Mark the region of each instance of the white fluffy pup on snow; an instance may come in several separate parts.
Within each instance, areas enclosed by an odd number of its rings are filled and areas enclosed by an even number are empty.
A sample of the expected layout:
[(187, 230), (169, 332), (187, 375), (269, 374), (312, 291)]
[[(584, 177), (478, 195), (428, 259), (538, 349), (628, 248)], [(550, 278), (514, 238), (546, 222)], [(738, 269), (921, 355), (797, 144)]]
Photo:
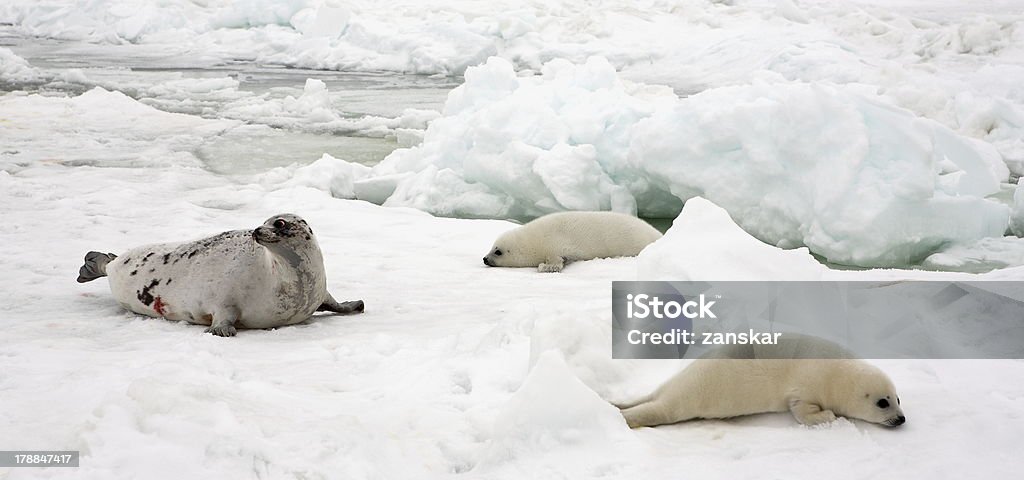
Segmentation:
[(538, 267), (539, 272), (559, 272), (569, 262), (599, 258), (635, 256), (645, 247), (662, 236), (659, 231), (644, 221), (632, 216), (613, 212), (563, 212), (546, 215), (502, 234), (496, 241), (487, 255), (482, 259), (485, 265), (495, 267)]

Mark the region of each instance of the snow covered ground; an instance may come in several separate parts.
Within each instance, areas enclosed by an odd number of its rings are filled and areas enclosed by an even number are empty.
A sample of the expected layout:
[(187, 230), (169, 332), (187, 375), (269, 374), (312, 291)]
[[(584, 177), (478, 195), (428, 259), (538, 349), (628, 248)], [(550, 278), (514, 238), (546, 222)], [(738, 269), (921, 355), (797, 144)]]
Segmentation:
[[(1016, 478), (1024, 465), (1016, 447), (1024, 431), (1024, 361), (876, 360), (895, 381), (909, 422), (898, 430), (844, 420), (818, 428), (800, 427), (783, 414), (630, 431), (607, 400), (631, 399), (660, 383), (684, 362), (611, 360), (610, 281), (631, 279), (1024, 278), (1021, 240), (1002, 234), (1024, 223), (1024, 196), (1012, 186), (1024, 163), (1021, 2), (863, 2), (793, 1), (562, 2), (413, 2), (402, 4), (250, 1), (74, 2), (13, 0), (0, 5), (0, 84), (0, 272), (0, 449), (81, 449), (79, 469), (0, 469), (0, 478), (677, 478), (690, 475), (708, 478)], [(116, 306), (103, 280), (81, 285), (73, 280), (86, 250), (118, 251), (153, 241), (183, 240), (256, 224), (286, 210), (308, 219), (324, 250), (330, 290), (340, 299), (365, 299), (366, 314), (347, 317), (318, 316), (304, 325), (222, 339), (203, 334), (202, 328), (130, 315)], [(479, 259), (510, 221), (435, 217), (407, 206), (463, 216), (531, 215), (561, 208), (612, 208), (681, 213), (668, 235), (637, 258), (576, 263), (557, 275), (483, 267)], [(828, 269), (803, 249), (854, 263), (896, 263), (887, 251), (913, 234), (959, 241), (938, 252), (940, 242), (915, 242), (897, 257), (918, 259), (927, 268), (991, 273)], [(310, 81), (266, 71), (265, 64), (370, 71), (467, 74), (465, 87), (443, 96), (459, 79), (392, 77), (401, 89), (367, 88), (379, 78), (309, 71)], [(743, 169), (722, 169), (693, 181), (672, 157), (738, 151), (726, 160), (760, 167), (772, 184)], [(839, 165), (806, 173), (792, 157), (824, 152)], [(763, 219), (748, 213), (751, 189), (766, 200)], [(865, 146), (880, 144), (903, 155), (876, 156)], [(704, 129), (686, 133), (687, 114)]]

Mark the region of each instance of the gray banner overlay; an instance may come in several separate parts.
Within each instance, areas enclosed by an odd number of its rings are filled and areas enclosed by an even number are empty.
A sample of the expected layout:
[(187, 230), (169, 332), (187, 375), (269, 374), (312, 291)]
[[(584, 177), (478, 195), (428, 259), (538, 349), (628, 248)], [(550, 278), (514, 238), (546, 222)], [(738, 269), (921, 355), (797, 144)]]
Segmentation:
[(79, 451), (0, 451), (0, 467), (78, 467), (80, 454)]
[(860, 359), (1024, 359), (1024, 282), (967, 282), (905, 281), (871, 282), (729, 282), (623, 282), (613, 282), (613, 358), (698, 358), (721, 346), (742, 345), (771, 345), (789, 336), (808, 335), (835, 342)]

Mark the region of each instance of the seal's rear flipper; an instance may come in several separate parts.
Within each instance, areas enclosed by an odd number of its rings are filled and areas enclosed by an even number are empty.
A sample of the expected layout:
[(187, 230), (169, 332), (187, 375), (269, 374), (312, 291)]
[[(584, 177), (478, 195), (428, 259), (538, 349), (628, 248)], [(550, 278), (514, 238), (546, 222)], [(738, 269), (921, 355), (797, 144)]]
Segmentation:
[(365, 310), (364, 302), (361, 300), (343, 302), (338, 303), (329, 293), (321, 306), (317, 308), (317, 311), (329, 311), (342, 314), (361, 313)]
[(623, 410), (645, 403), (650, 402), (654, 397), (654, 393), (651, 393), (640, 398), (630, 401), (618, 403), (616, 402), (610, 402), (612, 405), (621, 410)]
[(77, 279), (78, 283), (83, 283), (91, 281), (101, 277), (106, 276), (106, 267), (109, 262), (117, 258), (114, 254), (91, 251), (85, 255), (85, 260), (84, 265), (80, 268), (79, 275)]
[(671, 409), (666, 407), (662, 402), (654, 400), (621, 410), (621, 413), (626, 421), (627, 425), (631, 428), (669, 424), (678, 422), (679, 420), (672, 417)]

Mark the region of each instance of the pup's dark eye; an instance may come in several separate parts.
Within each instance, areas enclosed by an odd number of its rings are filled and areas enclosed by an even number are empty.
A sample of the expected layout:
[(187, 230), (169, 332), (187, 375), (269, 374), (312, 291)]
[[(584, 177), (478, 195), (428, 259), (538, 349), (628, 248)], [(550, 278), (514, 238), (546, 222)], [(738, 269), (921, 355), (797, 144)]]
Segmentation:
[(876, 404), (878, 407), (884, 409), (889, 407), (890, 405), (887, 399), (880, 399)]
[(900, 402), (900, 398), (898, 397), (897, 397), (897, 403), (899, 406)]
[(496, 249), (494, 253), (496, 256), (500, 256), (502, 255), (502, 251), (499, 249), (497, 251)]
[(274, 228), (278, 229), (282, 229), (286, 226), (286, 222), (282, 219), (277, 219), (273, 224)]

